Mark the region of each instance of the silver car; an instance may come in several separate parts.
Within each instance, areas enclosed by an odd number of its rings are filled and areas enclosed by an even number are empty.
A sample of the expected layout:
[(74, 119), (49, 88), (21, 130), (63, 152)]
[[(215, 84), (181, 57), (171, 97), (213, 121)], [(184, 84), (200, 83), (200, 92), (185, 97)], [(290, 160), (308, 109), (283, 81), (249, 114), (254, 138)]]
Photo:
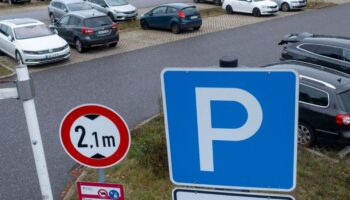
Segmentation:
[(87, 0), (88, 3), (93, 6), (93, 8), (108, 15), (113, 21), (133, 20), (136, 19), (136, 18), (138, 14), (137, 9), (126, 0)]
[(48, 8), (48, 11), (51, 23), (53, 23), (57, 21), (64, 15), (71, 12), (85, 10), (90, 10), (94, 8), (89, 4), (82, 0), (52, 0)]

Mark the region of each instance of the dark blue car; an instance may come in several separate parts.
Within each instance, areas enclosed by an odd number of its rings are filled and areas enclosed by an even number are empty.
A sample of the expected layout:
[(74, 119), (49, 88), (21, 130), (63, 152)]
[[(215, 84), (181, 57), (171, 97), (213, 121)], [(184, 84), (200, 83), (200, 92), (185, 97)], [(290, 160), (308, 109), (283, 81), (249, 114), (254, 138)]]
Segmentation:
[(155, 8), (141, 16), (140, 23), (142, 29), (154, 28), (161, 29), (167, 29), (171, 31), (176, 34), (180, 33), (183, 30), (190, 29), (199, 30), (202, 24), (202, 20), (200, 14), (195, 6), (182, 3), (173, 3), (169, 4), (165, 4)]

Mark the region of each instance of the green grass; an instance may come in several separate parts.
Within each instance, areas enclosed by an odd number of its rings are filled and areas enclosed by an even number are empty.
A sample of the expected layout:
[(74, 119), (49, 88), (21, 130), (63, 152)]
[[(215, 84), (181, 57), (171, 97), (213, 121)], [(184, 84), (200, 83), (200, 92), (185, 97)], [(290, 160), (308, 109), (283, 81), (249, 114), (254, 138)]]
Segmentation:
[[(171, 191), (175, 186), (169, 181), (164, 124), (162, 116), (159, 116), (142, 126), (132, 132), (132, 143), (131, 148), (126, 159), (116, 166), (108, 169), (106, 173), (106, 182), (123, 184), (125, 188), (125, 199), (132, 200), (166, 200), (171, 199)], [(291, 194), (298, 200), (350, 200), (350, 171), (349, 164), (344, 161), (337, 164), (313, 154), (303, 149), (299, 149), (298, 154), (298, 166), (297, 189)], [(96, 170), (88, 170), (88, 174), (84, 180), (87, 181), (97, 181)], [(73, 199), (77, 199), (76, 194)]]
[(11, 71), (5, 68), (0, 65), (0, 77), (8, 75), (12, 73)]

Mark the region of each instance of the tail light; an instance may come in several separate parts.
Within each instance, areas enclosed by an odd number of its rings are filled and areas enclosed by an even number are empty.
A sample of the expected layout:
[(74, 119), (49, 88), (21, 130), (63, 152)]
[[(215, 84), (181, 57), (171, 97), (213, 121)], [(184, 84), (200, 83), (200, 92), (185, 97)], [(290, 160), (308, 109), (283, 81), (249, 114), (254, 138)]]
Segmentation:
[(112, 25), (112, 29), (117, 30), (118, 30), (118, 24), (117, 23), (113, 23)]
[(349, 125), (350, 123), (350, 115), (348, 114), (340, 114), (336, 115), (336, 124), (341, 125)]
[(178, 11), (178, 15), (179, 17), (184, 19), (185, 17), (185, 15), (183, 11)]
[(94, 33), (94, 29), (90, 28), (85, 28), (85, 27), (81, 29), (81, 32), (86, 35), (90, 35)]

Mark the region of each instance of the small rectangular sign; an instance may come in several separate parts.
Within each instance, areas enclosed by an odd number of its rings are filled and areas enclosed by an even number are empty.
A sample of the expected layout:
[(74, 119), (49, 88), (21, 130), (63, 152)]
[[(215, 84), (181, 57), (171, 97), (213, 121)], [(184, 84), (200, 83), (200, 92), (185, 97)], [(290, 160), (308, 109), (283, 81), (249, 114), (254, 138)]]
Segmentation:
[(201, 190), (187, 189), (175, 188), (173, 191), (173, 200), (227, 200), (296, 200), (291, 196), (278, 195), (266, 194), (252, 193), (234, 192), (230, 192), (214, 190)]
[(124, 196), (123, 185), (119, 184), (100, 183), (90, 182), (77, 182), (77, 185), (79, 200), (124, 200)]

